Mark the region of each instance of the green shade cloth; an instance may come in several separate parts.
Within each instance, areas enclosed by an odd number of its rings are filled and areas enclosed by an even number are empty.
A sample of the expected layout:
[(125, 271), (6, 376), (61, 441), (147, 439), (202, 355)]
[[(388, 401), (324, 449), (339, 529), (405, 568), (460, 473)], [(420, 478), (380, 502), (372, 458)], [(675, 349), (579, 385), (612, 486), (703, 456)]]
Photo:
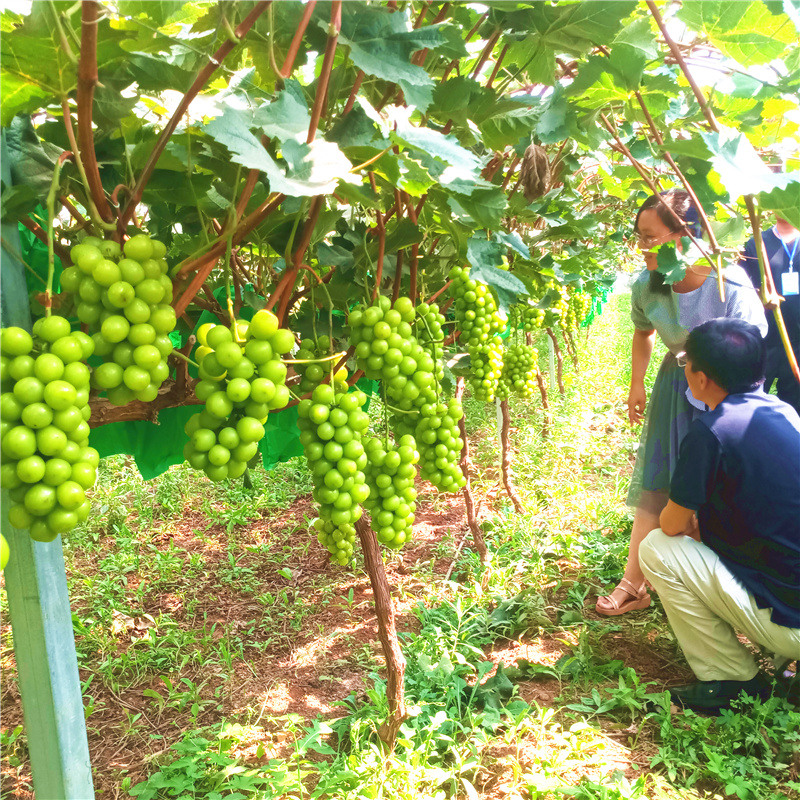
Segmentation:
[[(188, 440), (183, 427), (193, 414), (202, 410), (202, 404), (182, 407), (165, 409), (159, 413), (158, 425), (147, 421), (132, 421), (112, 423), (92, 429), (89, 440), (91, 446), (97, 449), (101, 457), (122, 454), (132, 455), (142, 477), (148, 481), (164, 472), (171, 466), (184, 461), (183, 449)], [(265, 434), (259, 445), (264, 468), (269, 470), (277, 464), (303, 454), (303, 447), (299, 439), (300, 432), (297, 424), (298, 412), (297, 405), (280, 411), (271, 411), (265, 426)], [(376, 390), (377, 382), (362, 378), (357, 385), (368, 397), (364, 410), (368, 410), (371, 396)]]

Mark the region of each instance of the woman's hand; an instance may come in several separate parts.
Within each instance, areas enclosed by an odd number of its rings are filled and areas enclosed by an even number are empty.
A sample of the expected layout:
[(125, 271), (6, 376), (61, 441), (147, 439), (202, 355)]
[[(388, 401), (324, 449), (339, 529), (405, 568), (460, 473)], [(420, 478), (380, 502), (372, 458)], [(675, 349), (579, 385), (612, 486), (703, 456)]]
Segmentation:
[(640, 423), (642, 420), (647, 400), (645, 389), (643, 384), (631, 385), (627, 403), (629, 420), (632, 425)]

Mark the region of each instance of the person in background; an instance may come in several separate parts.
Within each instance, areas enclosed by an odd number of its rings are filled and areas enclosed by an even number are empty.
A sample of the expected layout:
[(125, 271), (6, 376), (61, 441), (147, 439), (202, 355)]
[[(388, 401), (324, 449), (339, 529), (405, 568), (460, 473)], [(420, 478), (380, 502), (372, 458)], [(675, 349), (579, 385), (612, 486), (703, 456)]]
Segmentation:
[(790, 405), (762, 391), (766, 346), (758, 329), (739, 319), (713, 319), (694, 328), (686, 340), (685, 373), (692, 394), (710, 408), (693, 422), (682, 442), (669, 493), (669, 501), (660, 516), (660, 528), (649, 533), (640, 546), (639, 556), (644, 575), (657, 591), (672, 629), (699, 683), (669, 689), (673, 698), (688, 708), (714, 713), (727, 706), (742, 692), (765, 699), (773, 689), (746, 646), (738, 640), (737, 631), (776, 655), (778, 663), (800, 659), (800, 417)]
[[(800, 276), (800, 251), (798, 244), (800, 232), (785, 219), (778, 217), (774, 226), (762, 235), (776, 291), (785, 299), (780, 305), (792, 349), (796, 359), (800, 354), (800, 287), (798, 283)], [(773, 305), (767, 305), (768, 322), (765, 391), (769, 391), (776, 380), (778, 397), (791, 405), (800, 413), (800, 384), (792, 373), (786, 351), (780, 338), (776, 321), (772, 309)], [(755, 240), (751, 238), (746, 244), (740, 262), (756, 287), (761, 288), (761, 278), (756, 250)]]
[[(631, 425), (645, 418), (627, 501), (628, 505), (635, 509), (628, 557), (623, 578), (611, 594), (598, 598), (595, 609), (599, 614), (613, 616), (648, 607), (652, 601), (638, 559), (639, 544), (650, 531), (658, 527), (659, 516), (667, 502), (671, 475), (677, 460), (679, 444), (695, 417), (704, 410), (704, 405), (691, 397), (683, 370), (677, 365), (675, 354), (683, 351), (688, 333), (699, 324), (717, 317), (738, 317), (754, 323), (766, 334), (767, 325), (763, 309), (751, 282), (742, 268), (735, 264), (726, 267), (724, 273), (725, 300), (720, 299), (715, 272), (705, 260), (689, 266), (684, 277), (672, 285), (666, 284), (657, 269), (657, 248), (671, 242), (680, 247), (680, 239), (690, 231), (699, 238), (698, 215), (687, 192), (675, 189), (648, 197), (639, 208), (634, 227), (646, 266), (632, 285), (631, 316), (635, 328), (632, 345), (631, 382), (627, 406)], [(648, 405), (644, 381), (657, 333), (668, 349), (656, 378)]]

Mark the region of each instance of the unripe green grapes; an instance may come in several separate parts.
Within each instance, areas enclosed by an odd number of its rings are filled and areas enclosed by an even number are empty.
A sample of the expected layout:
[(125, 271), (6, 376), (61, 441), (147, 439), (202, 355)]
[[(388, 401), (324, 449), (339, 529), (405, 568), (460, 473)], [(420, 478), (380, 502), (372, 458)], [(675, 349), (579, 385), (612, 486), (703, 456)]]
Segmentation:
[[(295, 354), (295, 358), (299, 362), (294, 364), (294, 368), (300, 378), (296, 391), (301, 395), (307, 394), (327, 376), (336, 362), (330, 361), (318, 362), (331, 354), (331, 339), (327, 336), (320, 336), (316, 340), (308, 339), (303, 339), (298, 350)], [(299, 363), (305, 360), (311, 363)]]
[(591, 296), (583, 292), (573, 291), (568, 292), (568, 299), (567, 310), (561, 320), (562, 329), (568, 330), (573, 332), (577, 330), (587, 317), (592, 307), (592, 300)]
[(72, 332), (69, 321), (57, 315), (36, 320), (32, 336), (22, 329), (11, 327), (0, 330), (0, 374), (3, 378), (0, 399), (0, 420), (2, 424), (0, 485), (11, 492), (12, 502), (6, 510), (11, 527), (28, 530), (37, 541), (49, 541), (73, 528), (89, 515), (90, 505), (85, 493), (94, 485), (99, 457), (96, 450), (88, 446), (90, 410), (88, 406), (90, 371), (84, 362), (93, 352), (93, 340), (81, 331)]
[(285, 408), (291, 396), (286, 385), (286, 367), (280, 357), (294, 348), (294, 337), (289, 330), (277, 328), (277, 319), (270, 311), (262, 310), (256, 313), (251, 321), (237, 320), (233, 328), (210, 324), (201, 326), (197, 332), (199, 345), (195, 352), (199, 365), (199, 380), (195, 387), (196, 396), (205, 403), (205, 409), (189, 418), (184, 429), (189, 439), (184, 448), (184, 457), (193, 468), (203, 470), (209, 479), (216, 482), (241, 476), (258, 451), (258, 445), (265, 433), (264, 427), (269, 411)]
[(497, 396), (501, 399), (507, 399), (512, 392), (521, 397), (527, 398), (532, 396), (537, 387), (536, 378), (536, 373), (538, 362), (538, 351), (528, 344), (518, 343), (506, 347), (503, 371), (498, 388)]
[(461, 333), (459, 341), (469, 352), (471, 364), (470, 383), (476, 398), (487, 401), (493, 401), (502, 370), (503, 350), (502, 341), (496, 336), (505, 329), (506, 323), (488, 286), (470, 278), (468, 268), (454, 267), (450, 273), (455, 301), (455, 313), (457, 325)]
[(509, 323), (512, 330), (523, 331), (526, 333), (532, 333), (543, 326), (545, 314), (544, 310), (532, 305), (519, 303), (512, 306), (510, 310)]
[(300, 437), (312, 476), (314, 484), (312, 495), (319, 508), (319, 519), (313, 523), (320, 543), (327, 548), (336, 562), (344, 566), (352, 560), (355, 532), (354, 524), (362, 515), (362, 505), (370, 495), (365, 473), (369, 460), (363, 445), (363, 436), (369, 425), (369, 416), (361, 410), (367, 396), (358, 389), (348, 392), (345, 372), (341, 379), (334, 380), (333, 384), (320, 384), (314, 388), (311, 398), (303, 399), (298, 406), (298, 423), (301, 433)]
[(74, 297), (78, 320), (87, 325), (95, 344), (95, 354), (105, 359), (103, 365), (93, 375), (93, 388), (106, 395), (113, 405), (124, 405), (134, 399), (150, 402), (155, 399), (162, 384), (169, 374), (167, 360), (174, 348), (168, 334), (175, 329), (176, 319), (172, 306), (172, 283), (168, 276), (168, 264), (164, 258), (166, 246), (140, 233), (128, 240), (122, 248), (115, 242), (88, 237), (71, 249), (70, 254), (73, 264), (62, 272), (61, 281), (64, 291)]
[(465, 485), (465, 478), (459, 464), (464, 440), (460, 437), (458, 424), (464, 412), (459, 401), (453, 398), (448, 403), (428, 404), (421, 409), (420, 417), (415, 430), (415, 438), (420, 456), (420, 474), (443, 492), (456, 492)]
[(370, 492), (364, 506), (370, 511), (373, 528), (379, 541), (394, 549), (400, 548), (412, 538), (417, 493), (414, 485), (417, 472), (416, 466), (419, 456), (413, 435), (403, 435), (395, 445), (374, 437), (367, 440), (365, 446), (368, 461), (366, 469), (367, 482)]

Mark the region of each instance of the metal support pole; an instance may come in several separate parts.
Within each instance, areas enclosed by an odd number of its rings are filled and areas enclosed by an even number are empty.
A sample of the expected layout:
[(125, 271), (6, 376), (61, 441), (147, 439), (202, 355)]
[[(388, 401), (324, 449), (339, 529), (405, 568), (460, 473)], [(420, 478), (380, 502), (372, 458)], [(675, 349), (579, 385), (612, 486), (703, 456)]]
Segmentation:
[(495, 400), (497, 431), (498, 453), (498, 481), (502, 486), (503, 468), (503, 449), (502, 432), (503, 418), (502, 413), (501, 400), (496, 397)]
[(555, 355), (554, 342), (548, 335), (548, 358), (549, 384), (550, 392), (554, 394), (556, 387), (556, 378)]
[[(9, 543), (10, 557), (4, 575), (24, 719), (32, 770), (35, 795), (42, 800), (93, 800), (94, 795), (83, 706), (61, 540), (45, 543), (33, 541), (27, 531), (13, 530), (6, 520), (7, 494), (3, 491), (0, 529)], [(3, 325), (18, 325), (30, 330), (31, 324), (24, 268), (17, 256), (20, 246), (16, 223), (2, 225), (2, 238), (10, 245), (11, 253), (3, 247), (0, 265)], [(3, 180), (8, 187), (11, 183), (8, 153), (3, 133), (2, 146)]]

